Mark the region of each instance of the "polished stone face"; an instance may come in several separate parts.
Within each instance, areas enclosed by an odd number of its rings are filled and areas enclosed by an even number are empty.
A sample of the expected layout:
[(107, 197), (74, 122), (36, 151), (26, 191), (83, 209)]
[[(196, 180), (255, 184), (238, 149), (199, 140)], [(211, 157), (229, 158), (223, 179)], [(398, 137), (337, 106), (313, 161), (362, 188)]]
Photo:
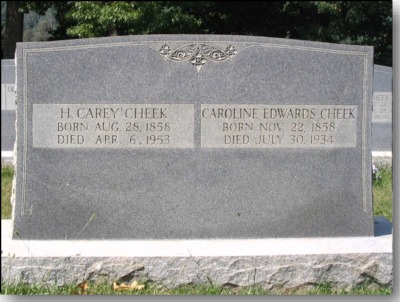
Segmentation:
[(2, 110), (1, 113), (1, 151), (4, 152), (12, 152), (14, 148), (15, 138), (16, 134), (15, 131), (16, 111), (14, 110)]
[(15, 84), (15, 64), (14, 60), (10, 59), (2, 59), (1, 62), (1, 84)]
[(2, 158), (4, 152), (11, 153), (13, 149), (15, 140), (15, 125), (16, 115), (15, 108), (16, 110), (15, 97), (15, 65), (14, 60), (5, 59), (7, 60), (1, 60), (1, 144)]
[(373, 90), (373, 104), (372, 127), (372, 151), (377, 151), (392, 152), (392, 77), (392, 69), (393, 68), (379, 65), (374, 65)]
[(20, 43), (17, 48), (18, 108), (18, 143), (17, 182), (14, 239), (177, 239), (364, 236), (373, 236), (371, 186), (372, 47), (353, 46), (293, 40), (238, 36), (157, 35), (153, 36), (133, 36), (37, 43)]

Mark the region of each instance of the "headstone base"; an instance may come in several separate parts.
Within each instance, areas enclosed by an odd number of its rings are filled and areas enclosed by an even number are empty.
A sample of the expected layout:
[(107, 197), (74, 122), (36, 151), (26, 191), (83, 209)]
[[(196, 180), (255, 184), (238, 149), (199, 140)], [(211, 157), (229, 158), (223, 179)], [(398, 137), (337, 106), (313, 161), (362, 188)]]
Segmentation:
[(130, 279), (151, 280), (171, 287), (186, 284), (205, 284), (211, 281), (214, 285), (247, 286), (258, 284), (267, 289), (300, 289), (323, 283), (332, 283), (338, 288), (350, 289), (367, 281), (392, 287), (393, 278), (392, 269), (392, 227), (390, 222), (381, 217), (375, 217), (375, 237), (315, 238), (239, 240), (183, 240), (135, 241), (24, 241), (11, 239), (12, 227), (11, 221), (2, 220), (2, 268), (1, 277), (4, 284), (18, 283), (43, 284), (77, 284), (85, 280), (105, 281), (110, 282)]

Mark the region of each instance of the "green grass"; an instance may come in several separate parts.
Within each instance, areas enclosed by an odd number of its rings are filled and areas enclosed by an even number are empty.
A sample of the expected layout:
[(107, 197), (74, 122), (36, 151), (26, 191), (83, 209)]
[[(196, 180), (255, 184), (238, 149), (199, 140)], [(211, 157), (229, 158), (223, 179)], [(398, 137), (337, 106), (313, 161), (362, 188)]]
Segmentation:
[(12, 181), (13, 179), (14, 171), (13, 167), (9, 166), (6, 166), (1, 168), (1, 219), (10, 219), (11, 217), (11, 212), (12, 210), (10, 200), (12, 188)]
[(374, 182), (373, 186), (374, 206), (374, 216), (383, 216), (392, 221), (392, 171), (391, 166), (386, 165), (379, 167), (378, 178)]
[[(264, 289), (259, 285), (244, 287), (228, 287), (209, 285), (184, 285), (174, 288), (167, 288), (159, 284), (148, 282), (144, 282), (145, 287), (140, 290), (117, 291), (113, 289), (112, 285), (106, 283), (98, 284), (91, 282), (84, 293), (86, 295), (286, 295), (290, 294), (313, 295), (388, 295), (392, 294), (392, 289), (383, 286), (371, 288), (366, 284), (357, 286), (351, 290), (339, 290), (330, 284), (321, 284), (316, 286), (312, 289), (306, 291), (282, 290), (277, 290), (269, 291)], [(75, 285), (54, 286), (41, 286), (21, 284), (1, 286), (1, 295), (82, 295), (82, 291), (79, 286)]]
[(354, 289), (349, 290), (341, 289), (337, 289), (329, 283), (325, 283), (317, 286), (308, 293), (314, 295), (392, 295), (392, 289), (384, 286), (369, 286), (367, 283), (356, 286)]

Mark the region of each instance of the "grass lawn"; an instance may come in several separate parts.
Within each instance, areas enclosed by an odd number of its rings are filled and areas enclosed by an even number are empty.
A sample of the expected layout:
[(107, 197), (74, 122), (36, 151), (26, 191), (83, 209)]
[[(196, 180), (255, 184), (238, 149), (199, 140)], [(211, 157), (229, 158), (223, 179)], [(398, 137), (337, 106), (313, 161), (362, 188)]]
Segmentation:
[(285, 290), (279, 290), (269, 291), (264, 289), (258, 285), (246, 287), (239, 287), (235, 288), (211, 285), (186, 285), (173, 288), (167, 288), (159, 284), (149, 282), (139, 283), (140, 289), (126, 290), (122, 290), (114, 289), (114, 286), (105, 283), (96, 285), (90, 282), (78, 285), (57, 287), (53, 286), (45, 287), (47, 286), (17, 285), (12, 285), (2, 286), (1, 290), (1, 294), (8, 295), (285, 295), (289, 294), (312, 295), (389, 295), (393, 293), (390, 288), (383, 287), (377, 288), (370, 288), (366, 285), (361, 285), (351, 290), (338, 290), (329, 284), (321, 284), (310, 290), (297, 292)]
[(387, 165), (379, 168), (378, 178), (374, 182), (373, 188), (374, 206), (374, 216), (383, 216), (392, 221), (392, 201), (393, 197), (392, 192), (392, 171), (391, 166)]
[(11, 205), (10, 200), (12, 188), (12, 181), (13, 179), (14, 171), (13, 167), (9, 166), (6, 166), (1, 168), (1, 219), (10, 219), (11, 217)]

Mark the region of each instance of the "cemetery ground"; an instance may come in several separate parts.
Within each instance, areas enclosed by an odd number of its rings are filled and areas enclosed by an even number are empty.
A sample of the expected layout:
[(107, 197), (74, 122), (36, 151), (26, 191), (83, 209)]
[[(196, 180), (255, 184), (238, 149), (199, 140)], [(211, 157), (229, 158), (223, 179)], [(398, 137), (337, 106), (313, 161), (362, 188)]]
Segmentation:
[[(103, 282), (98, 284), (91, 282), (84, 282), (80, 284), (75, 284), (60, 286), (47, 285), (2, 284), (1, 289), (1, 294), (8, 295), (97, 295), (124, 294), (163, 295), (269, 295), (296, 294), (335, 295), (388, 295), (392, 293), (392, 288), (371, 286), (368, 284), (362, 284), (350, 290), (336, 289), (334, 285), (330, 284), (320, 284), (307, 290), (296, 291), (282, 290), (267, 291), (257, 284), (249, 287), (227, 287), (214, 285), (210, 279), (209, 284), (180, 286), (175, 288), (166, 288), (160, 284), (144, 280), (128, 285), (116, 283), (111, 285)], [(392, 221), (392, 173), (391, 166), (381, 166), (373, 185), (374, 207), (374, 216), (383, 216)], [(11, 208), (10, 199), (14, 169), (10, 166), (4, 166), (1, 170), (1, 219), (11, 219)]]

